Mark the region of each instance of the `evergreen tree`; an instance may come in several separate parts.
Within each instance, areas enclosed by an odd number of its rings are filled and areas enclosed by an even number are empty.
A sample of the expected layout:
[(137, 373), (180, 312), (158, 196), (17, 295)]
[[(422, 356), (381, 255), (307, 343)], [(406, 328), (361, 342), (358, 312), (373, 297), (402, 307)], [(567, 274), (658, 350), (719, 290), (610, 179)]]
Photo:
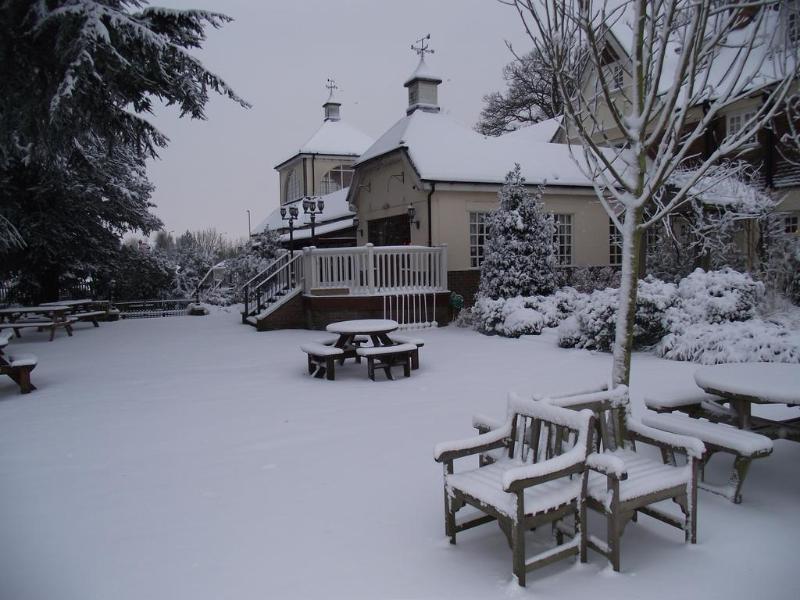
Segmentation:
[(152, 187), (146, 176), (145, 163), (168, 139), (142, 116), (152, 111), (152, 99), (180, 107), (180, 114), (201, 119), (211, 90), (247, 106), (220, 78), (206, 70), (187, 50), (201, 47), (206, 26), (218, 27), (231, 19), (223, 15), (204, 11), (149, 8), (140, 0), (6, 0), (0, 4), (0, 193), (0, 276), (23, 272), (36, 300), (55, 300), (66, 278), (93, 275), (105, 267), (118, 250), (120, 237), (127, 231), (138, 230), (145, 234), (160, 227), (160, 221), (149, 212)]
[(552, 215), (545, 212), (541, 199), (541, 188), (532, 197), (526, 186), (519, 164), (507, 174), (504, 186), (498, 195), (500, 206), (487, 217), (486, 226), (488, 231), (483, 262), (481, 266), (479, 295), (493, 299), (551, 293), (556, 289), (555, 227)]

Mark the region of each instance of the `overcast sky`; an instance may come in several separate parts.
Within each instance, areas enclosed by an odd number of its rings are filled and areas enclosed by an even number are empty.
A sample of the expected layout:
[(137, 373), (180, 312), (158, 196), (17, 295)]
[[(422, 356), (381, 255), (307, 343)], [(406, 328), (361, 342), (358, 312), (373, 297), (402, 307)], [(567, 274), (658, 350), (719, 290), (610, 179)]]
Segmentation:
[(153, 5), (180, 8), (204, 8), (225, 13), (236, 20), (219, 30), (210, 30), (204, 49), (195, 53), (209, 69), (221, 76), (254, 107), (247, 110), (228, 100), (213, 95), (207, 109), (208, 121), (181, 120), (174, 109), (159, 110), (153, 121), (172, 141), (159, 160), (149, 163), (149, 175), (156, 188), (153, 198), (166, 229), (178, 233), (213, 226), (233, 239), (247, 235), (247, 208), (254, 226), (278, 205), (278, 178), (273, 166), (296, 152), (321, 123), (326, 79), (331, 76), (338, 82), (343, 119), (375, 138), (406, 113), (407, 96), (402, 84), (416, 66), (417, 56), (408, 48), (414, 40), (429, 32), (435, 53), (428, 61), (444, 80), (438, 98), (444, 113), (471, 127), (478, 118), (483, 94), (502, 88), (502, 68), (511, 58), (505, 40), (521, 51), (529, 47), (515, 10), (492, 0), (168, 0), (152, 0)]

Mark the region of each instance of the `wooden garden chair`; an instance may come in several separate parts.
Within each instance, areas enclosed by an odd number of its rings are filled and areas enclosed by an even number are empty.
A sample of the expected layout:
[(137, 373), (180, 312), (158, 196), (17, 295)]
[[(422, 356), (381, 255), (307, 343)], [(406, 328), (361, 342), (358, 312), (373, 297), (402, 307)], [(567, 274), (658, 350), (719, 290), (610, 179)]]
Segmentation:
[[(439, 444), (435, 450), (435, 460), (444, 464), (445, 529), (451, 543), (455, 544), (457, 532), (496, 520), (507, 538), (512, 550), (514, 574), (520, 586), (525, 586), (527, 571), (546, 565), (563, 558), (578, 555), (583, 563), (586, 559), (586, 539), (584, 532), (587, 481), (586, 458), (591, 449), (594, 415), (589, 411), (577, 412), (518, 397), (512, 394), (509, 398), (507, 421), (496, 430), (464, 440)], [(529, 558), (525, 555), (525, 532), (548, 523), (553, 524), (557, 547)], [(498, 456), (489, 464), (458, 472), (454, 472), (454, 461), (469, 456), (477, 456), (493, 450)], [(482, 516), (458, 523), (455, 514), (468, 503), (482, 512)], [(564, 525), (561, 521), (570, 516), (574, 518), (574, 527), (569, 542), (563, 542)]]
[[(595, 452), (587, 458), (587, 466), (591, 470), (587, 490), (587, 505), (606, 517), (607, 525), (607, 541), (603, 542), (591, 536), (587, 540), (588, 546), (608, 558), (616, 572), (620, 570), (620, 545), (621, 537), (628, 522), (636, 519), (638, 513), (645, 514), (684, 531), (686, 542), (696, 543), (697, 531), (697, 488), (699, 467), (705, 450), (703, 443), (696, 438), (670, 433), (644, 425), (630, 415), (628, 387), (619, 386), (614, 389), (544, 400), (561, 407), (579, 410), (590, 409), (596, 416)], [(686, 456), (686, 465), (668, 464), (637, 451), (637, 443), (657, 447), (662, 454), (676, 452)], [(679, 506), (683, 514), (683, 519), (651, 505), (670, 498)]]

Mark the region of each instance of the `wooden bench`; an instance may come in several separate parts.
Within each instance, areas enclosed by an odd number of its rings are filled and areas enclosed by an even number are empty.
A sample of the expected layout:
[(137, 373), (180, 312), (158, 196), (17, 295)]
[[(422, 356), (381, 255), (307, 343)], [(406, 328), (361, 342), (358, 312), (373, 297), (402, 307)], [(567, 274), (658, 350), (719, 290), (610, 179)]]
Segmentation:
[(25, 394), (37, 388), (31, 382), (30, 377), (30, 373), (36, 366), (39, 360), (33, 354), (24, 354), (8, 355), (4, 354), (3, 349), (8, 345), (9, 339), (9, 335), (0, 335), (0, 374), (6, 374), (19, 385), (21, 394)]
[(345, 353), (342, 349), (314, 342), (309, 342), (300, 346), (301, 350), (307, 353), (308, 357), (308, 372), (318, 378), (325, 376), (328, 380), (335, 380), (335, 360)]
[[(773, 443), (771, 439), (758, 433), (739, 429), (723, 423), (715, 423), (678, 414), (657, 414), (643, 417), (642, 422), (651, 427), (668, 432), (697, 438), (705, 444), (706, 451), (701, 464), (701, 489), (721, 495), (738, 504), (742, 501), (741, 490), (750, 465), (753, 459), (769, 456), (773, 450)], [(713, 454), (723, 452), (735, 455), (733, 469), (728, 485), (718, 486), (705, 483), (705, 467)], [(665, 462), (677, 463), (673, 453), (664, 453)]]
[[(500, 427), (490, 432), (463, 440), (438, 444), (434, 451), (434, 459), (444, 465), (445, 533), (455, 545), (457, 533), (496, 520), (512, 549), (513, 572), (519, 585), (525, 586), (527, 571), (550, 564), (560, 559), (578, 555), (581, 562), (586, 562), (587, 544), (585, 531), (587, 478), (586, 460), (592, 446), (593, 415), (589, 410), (577, 412), (518, 397), (511, 394), (508, 405), (508, 420)], [(525, 533), (548, 523), (554, 527), (557, 546), (527, 558)], [(490, 451), (498, 451), (499, 459), (488, 465), (455, 472), (454, 463), (457, 459), (484, 454)], [(468, 504), (485, 514), (458, 522), (456, 513)], [(574, 526), (568, 529), (563, 522), (568, 517), (574, 518)], [(565, 543), (564, 534), (572, 538)]]
[(94, 327), (99, 327), (98, 317), (105, 316), (108, 314), (108, 311), (96, 310), (93, 311), (76, 312), (72, 314), (72, 317), (79, 321), (88, 321), (93, 323)]
[(698, 390), (687, 391), (669, 392), (645, 396), (644, 401), (647, 407), (655, 412), (660, 413), (679, 411), (684, 412), (692, 416), (699, 416), (704, 403), (708, 403), (718, 401), (720, 397)]
[(389, 337), (395, 342), (399, 344), (413, 344), (416, 346), (416, 350), (411, 354), (411, 366), (412, 370), (417, 370), (419, 367), (419, 348), (424, 347), (424, 341), (420, 338), (409, 337), (395, 334), (390, 334)]
[(367, 359), (368, 375), (371, 380), (375, 381), (375, 368), (383, 369), (388, 379), (394, 379), (391, 373), (391, 368), (395, 366), (403, 366), (404, 377), (410, 377), (411, 365), (411, 354), (417, 350), (416, 344), (399, 344), (391, 346), (383, 346), (360, 348), (356, 350), (357, 354)]

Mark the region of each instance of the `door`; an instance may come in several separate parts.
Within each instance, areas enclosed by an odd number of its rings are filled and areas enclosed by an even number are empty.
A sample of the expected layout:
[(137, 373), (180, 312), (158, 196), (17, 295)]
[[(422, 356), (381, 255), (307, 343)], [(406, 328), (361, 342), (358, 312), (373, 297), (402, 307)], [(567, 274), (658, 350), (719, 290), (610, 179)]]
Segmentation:
[(377, 219), (368, 220), (368, 242), (376, 246), (410, 245), (410, 230), (409, 219), (406, 214)]

